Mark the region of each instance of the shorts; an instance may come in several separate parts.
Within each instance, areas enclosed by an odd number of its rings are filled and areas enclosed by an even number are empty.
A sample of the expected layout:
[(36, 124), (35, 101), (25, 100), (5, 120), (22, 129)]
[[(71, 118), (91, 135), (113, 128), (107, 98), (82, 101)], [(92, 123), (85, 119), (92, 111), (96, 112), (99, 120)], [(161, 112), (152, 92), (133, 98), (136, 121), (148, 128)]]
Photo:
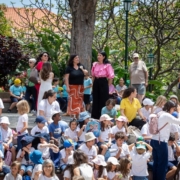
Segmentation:
[(10, 96), (11, 102), (14, 103), (12, 102), (17, 102), (23, 99), (18, 99), (15, 97)]
[(24, 171), (25, 174), (28, 170), (29, 171), (32, 172), (33, 170), (33, 165), (26, 165), (22, 164), (20, 169)]
[(145, 84), (132, 84), (133, 87), (137, 90), (137, 94), (141, 95), (145, 95), (146, 89), (146, 88)]
[(84, 94), (84, 103), (87, 104), (85, 105), (90, 104), (90, 94)]
[(177, 166), (178, 162), (176, 161), (168, 161), (168, 168), (169, 170), (172, 169), (173, 166)]

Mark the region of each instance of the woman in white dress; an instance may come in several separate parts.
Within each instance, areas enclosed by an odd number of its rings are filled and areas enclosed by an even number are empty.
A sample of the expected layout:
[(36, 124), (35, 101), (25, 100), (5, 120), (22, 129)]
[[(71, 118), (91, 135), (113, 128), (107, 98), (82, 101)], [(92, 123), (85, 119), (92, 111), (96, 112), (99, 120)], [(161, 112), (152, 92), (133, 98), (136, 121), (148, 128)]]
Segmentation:
[(52, 89), (52, 81), (54, 77), (54, 73), (53, 75), (51, 64), (49, 62), (45, 62), (47, 63), (44, 63), (42, 69), (40, 73), (40, 87), (38, 99), (38, 107), (39, 105), (39, 104), (43, 98), (45, 92)]

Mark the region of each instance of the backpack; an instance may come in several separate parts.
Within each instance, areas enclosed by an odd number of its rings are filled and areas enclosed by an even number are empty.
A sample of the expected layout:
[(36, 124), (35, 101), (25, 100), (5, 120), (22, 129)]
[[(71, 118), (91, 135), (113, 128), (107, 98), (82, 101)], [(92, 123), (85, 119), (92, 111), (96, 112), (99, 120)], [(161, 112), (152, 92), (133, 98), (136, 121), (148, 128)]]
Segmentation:
[(6, 153), (6, 155), (4, 161), (6, 165), (10, 166), (11, 165), (12, 155), (11, 151), (8, 150)]
[(159, 133), (168, 123), (164, 124), (161, 128), (158, 128), (158, 120), (160, 116), (161, 116), (163, 112), (162, 111), (157, 114), (151, 114), (149, 117), (149, 133), (153, 135), (155, 135)]

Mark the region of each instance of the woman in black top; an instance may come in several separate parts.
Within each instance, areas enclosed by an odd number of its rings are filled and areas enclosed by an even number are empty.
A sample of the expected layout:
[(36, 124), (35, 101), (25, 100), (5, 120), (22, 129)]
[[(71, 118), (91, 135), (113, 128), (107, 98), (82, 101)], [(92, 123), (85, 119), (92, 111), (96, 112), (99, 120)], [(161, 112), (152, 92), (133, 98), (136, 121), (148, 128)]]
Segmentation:
[(79, 58), (78, 55), (71, 55), (68, 63), (68, 67), (66, 68), (65, 77), (65, 83), (67, 87), (67, 92), (69, 93), (68, 106), (67, 110), (67, 114), (72, 115), (76, 115), (76, 118), (78, 118), (80, 112), (82, 112), (83, 106), (83, 100), (84, 88), (83, 84), (84, 80), (84, 75), (88, 73), (88, 71), (84, 69), (84, 66), (80, 64)]

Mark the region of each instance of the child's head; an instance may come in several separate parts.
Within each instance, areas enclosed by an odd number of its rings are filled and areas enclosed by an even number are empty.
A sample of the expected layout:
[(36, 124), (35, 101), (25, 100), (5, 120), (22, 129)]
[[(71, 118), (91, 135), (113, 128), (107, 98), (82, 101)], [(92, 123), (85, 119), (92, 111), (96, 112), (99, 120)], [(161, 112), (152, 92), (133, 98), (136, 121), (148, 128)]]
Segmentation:
[(64, 139), (63, 145), (66, 150), (71, 151), (73, 150), (74, 145), (72, 140), (70, 139), (66, 139), (65, 141)]
[(170, 137), (169, 138), (168, 143), (171, 147), (174, 143), (175, 141), (175, 135), (172, 133), (170, 133)]
[(119, 170), (124, 178), (129, 174), (131, 166), (131, 161), (127, 158), (121, 158), (120, 161), (120, 165)]
[(22, 100), (18, 102), (16, 106), (19, 114), (21, 115), (29, 113), (29, 109), (30, 110), (28, 102), (26, 100)]
[(13, 175), (17, 175), (19, 172), (21, 167), (21, 163), (18, 161), (14, 161), (13, 163), (12, 161), (11, 168), (11, 174)]
[(35, 120), (35, 123), (37, 123), (38, 128), (41, 129), (44, 127), (46, 122), (47, 122), (45, 118), (42, 116), (37, 116)]
[(89, 132), (85, 134), (85, 140), (86, 144), (88, 147), (92, 147), (94, 145), (96, 137), (94, 136), (93, 132)]
[(53, 85), (56, 85), (54, 86), (59, 85), (59, 79), (58, 78), (54, 78), (53, 81)]
[(35, 164), (43, 164), (44, 160), (43, 162), (42, 156), (42, 152), (38, 150), (33, 150), (35, 151), (31, 152), (29, 156), (31, 161)]
[(125, 134), (122, 132), (118, 132), (115, 134), (115, 138), (117, 146), (122, 146), (123, 143), (125, 139)]
[(42, 133), (35, 135), (40, 138), (40, 143), (49, 142), (50, 141), (50, 137), (48, 133)]
[(76, 129), (78, 124), (76, 119), (72, 119), (69, 124), (70, 129), (73, 131)]
[(141, 136), (137, 138), (136, 149), (137, 153), (141, 155), (142, 154), (146, 151), (146, 147), (144, 143), (144, 138)]
[(18, 87), (19, 86), (21, 85), (21, 80), (18, 78), (17, 77), (14, 81), (14, 85)]
[(24, 136), (21, 140), (22, 149), (24, 147), (25, 147), (29, 149), (32, 147), (32, 141), (35, 139), (31, 136)]
[[(100, 171), (104, 169), (103, 168), (108, 164), (105, 162), (104, 156), (102, 155), (97, 155), (96, 158), (95, 157), (92, 161), (94, 164), (94, 168)], [(98, 177), (101, 177), (102, 173), (103, 172), (99, 173)]]
[(8, 129), (9, 124), (10, 126), (9, 118), (5, 116), (4, 116), (2, 118), (1, 116), (1, 120), (0, 123), (2, 128), (4, 129)]
[(170, 98), (170, 100), (176, 103), (177, 104), (179, 104), (179, 101), (177, 96), (175, 95), (171, 95)]
[(163, 108), (163, 111), (165, 111), (171, 114), (176, 110), (177, 106), (177, 104), (170, 100), (166, 102)]
[(127, 122), (127, 118), (123, 116), (118, 116), (120, 117), (116, 118), (116, 124), (119, 129), (121, 129), (125, 124)]
[(42, 174), (48, 176), (48, 177), (52, 177), (55, 176), (55, 170), (54, 163), (49, 159), (48, 159), (44, 161), (42, 165), (42, 172), (43, 170)]
[(82, 112), (81, 112), (79, 116), (78, 123), (79, 121), (80, 128), (82, 128), (82, 126), (87, 124), (89, 122), (90, 118), (90, 116), (88, 112), (86, 111)]
[(114, 99), (108, 99), (106, 102), (106, 107), (109, 111), (110, 110), (115, 106), (115, 102)]
[(113, 157), (109, 157), (107, 163), (107, 169), (108, 173), (110, 171), (114, 172), (112, 171), (117, 171), (117, 166), (119, 166), (119, 162), (118, 162), (117, 158)]
[(105, 128), (109, 126), (110, 123), (109, 122), (114, 118), (112, 118), (108, 115), (107, 114), (103, 114), (103, 116), (102, 114), (99, 121), (101, 122), (101, 129), (103, 132)]
[(156, 103), (155, 106), (161, 107), (165, 106), (164, 105), (167, 101), (166, 97), (161, 95), (157, 97), (159, 98), (156, 99)]
[(53, 111), (52, 114), (52, 120), (55, 122), (57, 122), (61, 120), (61, 116), (59, 111)]
[(143, 105), (147, 108), (149, 108), (154, 105), (154, 103), (151, 99), (147, 98), (145, 98), (142, 103), (143, 103)]

